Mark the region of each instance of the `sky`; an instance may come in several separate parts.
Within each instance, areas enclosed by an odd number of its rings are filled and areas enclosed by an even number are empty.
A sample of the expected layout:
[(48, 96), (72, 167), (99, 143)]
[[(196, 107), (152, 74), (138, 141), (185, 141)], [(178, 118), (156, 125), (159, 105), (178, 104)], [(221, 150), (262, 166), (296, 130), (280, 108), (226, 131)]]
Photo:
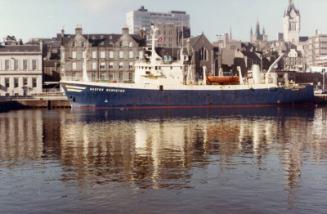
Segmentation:
[[(258, 19), (265, 28), (270, 40), (276, 39), (278, 32), (282, 32), (282, 19), (284, 11), (288, 4), (288, 0), (0, 0), (0, 38), (4, 38), (7, 35), (13, 35), (26, 41), (31, 38), (38, 38), (53, 37), (64, 28), (66, 33), (74, 33), (75, 25), (82, 25), (84, 33), (121, 33), (121, 28), (125, 26), (125, 17), (127, 12), (138, 9), (142, 4), (151, 11), (166, 12), (173, 10), (183, 10), (190, 14), (191, 20), (192, 35), (197, 35), (203, 33), (212, 41), (219, 35), (228, 32), (232, 29), (234, 39), (239, 40), (248, 41), (251, 26), (254, 28)], [(327, 33), (327, 0), (294, 0), (296, 7), (300, 10), (302, 22), (301, 36), (312, 36), (317, 28), (322, 33)]]

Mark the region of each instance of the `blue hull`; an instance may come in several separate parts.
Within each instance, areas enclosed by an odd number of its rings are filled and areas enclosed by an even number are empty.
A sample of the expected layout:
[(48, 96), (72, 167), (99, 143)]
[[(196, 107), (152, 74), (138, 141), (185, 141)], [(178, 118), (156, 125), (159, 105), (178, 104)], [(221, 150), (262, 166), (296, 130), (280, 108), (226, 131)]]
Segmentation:
[[(295, 104), (314, 103), (314, 91), (312, 85), (307, 85), (301, 88), (297, 89), (276, 88), (232, 90), (161, 90), (153, 90), (137, 89), (93, 86), (82, 84), (69, 84), (64, 83), (62, 85), (68, 98), (70, 99), (72, 106), (78, 106), (106, 108), (116, 108), (169, 107), (208, 107), (231, 106), (267, 106), (287, 104)], [(72, 90), (68, 87), (74, 87), (81, 88), (84, 90)]]

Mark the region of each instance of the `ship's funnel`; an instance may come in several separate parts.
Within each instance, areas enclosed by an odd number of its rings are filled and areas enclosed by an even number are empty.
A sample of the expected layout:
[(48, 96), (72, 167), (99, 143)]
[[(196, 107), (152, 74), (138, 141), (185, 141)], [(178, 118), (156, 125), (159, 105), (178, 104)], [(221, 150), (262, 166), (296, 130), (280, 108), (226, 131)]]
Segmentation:
[(261, 82), (261, 74), (259, 65), (255, 64), (252, 66), (252, 75), (254, 83), (255, 84), (260, 84)]

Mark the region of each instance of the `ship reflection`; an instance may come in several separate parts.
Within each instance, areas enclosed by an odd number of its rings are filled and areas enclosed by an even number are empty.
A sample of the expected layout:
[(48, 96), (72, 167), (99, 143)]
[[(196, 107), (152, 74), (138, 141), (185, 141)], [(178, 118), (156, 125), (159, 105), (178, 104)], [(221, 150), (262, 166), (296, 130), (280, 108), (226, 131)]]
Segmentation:
[(137, 187), (150, 189), (167, 188), (175, 189), (192, 187), (193, 167), (205, 168), (212, 164), (218, 164), (219, 170), (239, 167), (250, 159), (258, 170), (266, 168), (270, 160), (278, 159), (275, 164), (280, 164), (283, 170), (285, 189), (289, 192), (291, 197), (301, 181), (301, 172), (303, 168), (303, 161), (309, 160), (318, 163), (323, 160), (327, 160), (326, 136), (323, 129), (327, 127), (326, 117), (326, 109), (306, 109), (264, 108), (262, 109), (225, 110), (219, 109), (131, 111), (71, 111), (67, 110), (59, 111), (24, 111), (5, 113), (0, 116), (0, 158), (4, 167), (14, 166), (17, 161), (57, 160), (63, 168), (61, 178), (62, 182), (75, 181), (81, 185), (91, 182), (102, 184), (113, 182), (128, 183)]
[[(88, 180), (90, 176), (103, 182), (117, 181), (122, 182), (130, 182), (142, 188), (187, 188), (192, 175), (191, 169), (193, 165), (206, 167), (211, 161), (219, 159), (219, 164), (222, 168), (241, 163), (234, 160), (246, 155), (254, 156), (258, 169), (270, 153), (277, 150), (286, 174), (287, 186), (293, 190), (297, 185), (301, 169), (301, 146), (311, 143), (302, 140), (308, 138), (299, 132), (297, 137), (292, 135), (292, 130), (311, 129), (314, 113), (313, 109), (298, 110), (292, 109), (265, 109), (225, 110), (215, 110), (211, 109), (203, 110), (129, 111), (110, 111), (78, 112), (63, 114), (61, 120), (65, 123), (61, 128), (61, 157), (65, 167), (73, 167), (74, 173), (65, 174), (65, 179), (77, 180), (81, 182)], [(292, 142), (287, 141), (292, 138)]]

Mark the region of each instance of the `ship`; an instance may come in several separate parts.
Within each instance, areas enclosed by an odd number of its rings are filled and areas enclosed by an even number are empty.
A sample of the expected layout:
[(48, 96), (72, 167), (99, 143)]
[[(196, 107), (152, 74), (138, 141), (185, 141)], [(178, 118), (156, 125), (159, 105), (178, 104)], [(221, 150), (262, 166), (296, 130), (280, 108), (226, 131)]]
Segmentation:
[(88, 81), (86, 61), (84, 59), (83, 72), (83, 81), (62, 81), (61, 85), (70, 102), (72, 107), (113, 108), (197, 108), (201, 107), (262, 106), (284, 105), (293, 104), (310, 104), (314, 102), (314, 88), (312, 84), (298, 84), (291, 82), (286, 79), (283, 83), (279, 81), (277, 73), (272, 71), (277, 64), (282, 59), (283, 54), (272, 64), (267, 72), (261, 72), (259, 66), (253, 65), (253, 69), (248, 75), (243, 77), (242, 72), (238, 68), (238, 76), (216, 76), (208, 74), (206, 67), (203, 67), (203, 78), (196, 80), (194, 70), (187, 62), (187, 56), (181, 47), (179, 59), (174, 61), (167, 61), (156, 52), (156, 36), (158, 29), (152, 25), (152, 45), (148, 58), (138, 60), (135, 64), (134, 83), (116, 83)]

